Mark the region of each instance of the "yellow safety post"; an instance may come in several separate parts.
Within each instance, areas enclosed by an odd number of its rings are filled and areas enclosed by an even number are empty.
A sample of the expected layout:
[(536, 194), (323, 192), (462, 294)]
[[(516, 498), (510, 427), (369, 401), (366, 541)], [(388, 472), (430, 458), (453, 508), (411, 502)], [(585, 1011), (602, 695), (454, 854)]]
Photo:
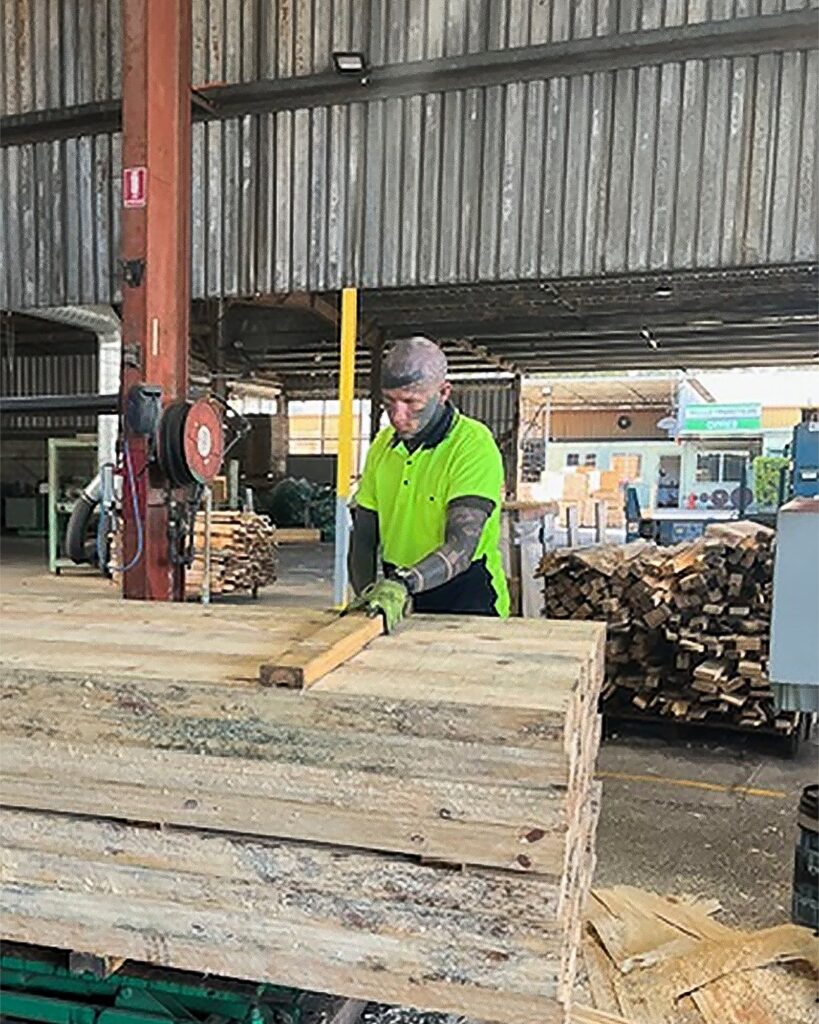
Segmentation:
[(357, 289), (352, 287), (342, 289), (341, 317), (338, 441), (336, 487), (334, 594), (334, 602), (337, 609), (346, 608), (348, 592), (347, 559), (349, 544), (348, 509), (353, 467), (353, 442), (355, 370), (355, 352), (357, 329)]

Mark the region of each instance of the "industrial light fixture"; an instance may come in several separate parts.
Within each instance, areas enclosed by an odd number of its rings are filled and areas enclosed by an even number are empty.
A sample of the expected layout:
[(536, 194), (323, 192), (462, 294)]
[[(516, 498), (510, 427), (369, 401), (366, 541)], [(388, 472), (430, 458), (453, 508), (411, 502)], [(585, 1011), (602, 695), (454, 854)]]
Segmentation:
[(662, 298), (666, 298), (671, 297), (672, 293), (672, 289), (669, 287), (657, 287), (654, 292), (655, 297)]
[(332, 57), (336, 73), (344, 76), (357, 77), (362, 85), (366, 85), (370, 76), (370, 70), (364, 53), (357, 51), (334, 51)]

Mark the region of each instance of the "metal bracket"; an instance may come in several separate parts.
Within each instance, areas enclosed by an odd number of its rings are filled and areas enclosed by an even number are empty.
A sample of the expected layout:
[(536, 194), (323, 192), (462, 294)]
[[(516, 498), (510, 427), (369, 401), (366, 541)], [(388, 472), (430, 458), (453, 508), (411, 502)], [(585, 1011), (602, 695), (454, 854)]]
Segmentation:
[(139, 368), (141, 365), (141, 345), (137, 342), (128, 342), (123, 345), (123, 362), (125, 366), (132, 368)]
[(121, 260), (119, 262), (123, 282), (126, 286), (135, 288), (141, 285), (144, 277), (145, 269), (145, 258), (137, 258), (139, 259)]

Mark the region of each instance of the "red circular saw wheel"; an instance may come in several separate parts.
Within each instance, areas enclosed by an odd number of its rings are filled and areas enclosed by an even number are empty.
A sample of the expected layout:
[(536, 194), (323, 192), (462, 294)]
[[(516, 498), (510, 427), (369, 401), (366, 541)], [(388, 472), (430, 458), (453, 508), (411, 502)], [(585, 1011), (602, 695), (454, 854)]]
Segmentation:
[(185, 461), (189, 470), (196, 482), (203, 484), (210, 483), (219, 472), (222, 464), (224, 448), (224, 436), (221, 417), (212, 404), (206, 399), (199, 399), (191, 405), (185, 418), (183, 429), (183, 448)]

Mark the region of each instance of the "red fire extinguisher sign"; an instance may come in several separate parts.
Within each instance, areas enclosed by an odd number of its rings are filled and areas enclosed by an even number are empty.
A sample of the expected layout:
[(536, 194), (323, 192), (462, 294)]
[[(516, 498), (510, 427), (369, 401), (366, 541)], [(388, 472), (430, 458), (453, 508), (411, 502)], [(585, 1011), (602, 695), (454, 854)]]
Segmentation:
[(123, 168), (123, 177), (122, 188), (124, 208), (141, 208), (146, 206), (147, 180), (147, 168), (143, 166)]

